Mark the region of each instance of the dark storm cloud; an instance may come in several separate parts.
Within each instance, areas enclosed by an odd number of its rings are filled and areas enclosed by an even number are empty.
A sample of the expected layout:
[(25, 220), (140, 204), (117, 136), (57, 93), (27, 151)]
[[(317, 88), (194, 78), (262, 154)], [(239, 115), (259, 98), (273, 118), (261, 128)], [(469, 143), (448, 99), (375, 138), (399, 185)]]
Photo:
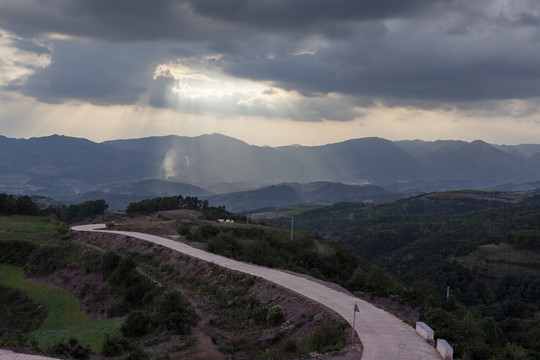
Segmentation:
[[(12, 44), (22, 50), (44, 54), (52, 50), (51, 64), (27, 79), (17, 79), (10, 86), (41, 101), (58, 102), (75, 99), (104, 104), (136, 104), (144, 93), (150, 105), (157, 107), (178, 107), (178, 99), (169, 94), (173, 84), (169, 78), (153, 78), (154, 67), (182, 56), (200, 60), (201, 66), (217, 68), (237, 77), (267, 81), (273, 87), (291, 90), (316, 99), (330, 93), (343, 94), (359, 106), (381, 101), (386, 104), (412, 103), (417, 107), (490, 100), (540, 97), (540, 20), (540, 9), (537, 1), (520, 1), (511, 3), (492, 0), (200, 0), (0, 0), (0, 28), (22, 37)], [(320, 107), (313, 111), (324, 118), (347, 119), (356, 114), (346, 112), (332, 116)], [(33, 41), (51, 34), (75, 37), (65, 41), (49, 37), (48, 49)], [(208, 60), (205, 55), (219, 53), (222, 57)], [(316, 104), (306, 99), (303, 106)], [(234, 110), (230, 105), (226, 112)]]
[(6, 29), (21, 36), (32, 37), (48, 34), (57, 34), (118, 42), (132, 41), (136, 42), (143, 41), (169, 39), (188, 41), (215, 40), (225, 36), (234, 35), (234, 26), (206, 21), (195, 15), (189, 3), (183, 1), (167, 0), (156, 1), (152, 0), (73, 0), (5, 0), (0, 2), (0, 28)]
[(5, 0), (0, 2), (0, 27), (4, 28), (25, 36), (34, 36), (46, 33), (56, 33), (110, 40), (121, 40), (130, 41), (165, 39), (202, 39), (206, 37), (210, 40), (220, 36), (225, 28), (229, 31), (224, 35), (238, 34), (232, 29), (240, 27), (275, 32), (314, 30), (318, 28), (324, 29), (332, 22), (360, 21), (407, 16), (413, 14), (451, 8), (462, 0), (266, 0), (121, 0)]
[(249, 24), (250, 27), (261, 28), (276, 31), (291, 29), (315, 29), (319, 27), (323, 29), (328, 22), (361, 21), (383, 19), (406, 16), (425, 11), (427, 12), (459, 1), (416, 0), (365, 0), (361, 1), (357, 0), (274, 0), (270, 1), (248, 0), (219, 1), (213, 0), (191, 0), (190, 4), (198, 14), (220, 20), (229, 22)]
[(390, 104), (413, 100), (416, 106), (432, 106), (433, 102), (462, 102), (495, 99), (531, 98), (540, 97), (540, 40), (538, 27), (533, 27), (530, 21), (525, 25), (521, 24), (522, 13), (512, 19), (492, 18), (456, 13), (451, 21), (446, 21), (442, 15), (430, 21), (418, 22), (399, 21), (388, 28), (379, 22), (360, 23), (355, 36), (344, 41), (330, 42), (316, 52), (298, 55), (289, 52), (275, 57), (262, 56), (264, 50), (254, 47), (238, 56), (232, 53), (222, 58), (220, 66), (236, 76), (273, 82), (274, 86), (303, 93), (327, 93), (336, 92), (359, 97), (359, 104), (366, 105), (366, 98)]
[[(133, 104), (137, 102), (139, 97), (147, 88), (152, 79), (156, 63), (154, 58), (137, 48), (135, 52), (133, 47), (127, 46), (123, 47), (121, 52), (118, 52), (118, 45), (98, 45), (81, 43), (74, 41), (64, 41), (56, 44), (50, 66), (39, 70), (25, 81), (14, 88), (12, 83), (12, 90), (16, 89), (43, 102), (54, 103), (60, 103), (72, 99), (87, 101), (96, 104)], [(125, 57), (131, 53), (131, 57), (128, 62)]]

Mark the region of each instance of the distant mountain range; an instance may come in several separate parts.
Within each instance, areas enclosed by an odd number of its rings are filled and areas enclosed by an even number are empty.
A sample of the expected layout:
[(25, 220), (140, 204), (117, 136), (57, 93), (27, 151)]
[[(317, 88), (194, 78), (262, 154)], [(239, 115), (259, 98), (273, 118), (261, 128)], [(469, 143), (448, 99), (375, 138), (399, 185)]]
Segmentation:
[[(311, 147), (303, 146), (267, 147), (254, 146), (233, 138), (217, 134), (194, 137), (170, 136), (108, 141), (99, 144), (85, 139), (54, 135), (47, 137), (24, 139), (14, 139), (0, 136), (0, 192), (49, 196), (66, 202), (95, 197), (117, 197), (117, 207), (132, 199), (180, 194), (208, 198), (218, 206), (221, 200), (235, 207), (271, 206), (273, 202), (282, 206), (284, 201), (318, 201), (367, 200), (375, 195), (394, 193), (407, 194), (458, 189), (482, 189), (529, 190), (538, 187), (540, 179), (540, 145), (530, 144), (513, 146), (488, 144), (482, 141), (400, 141), (394, 142), (379, 138), (361, 138), (338, 143)], [(379, 186), (376, 194), (368, 194), (373, 188), (358, 189), (367, 184)], [(319, 190), (312, 193), (302, 184), (319, 183), (310, 186)], [(342, 184), (355, 185), (347, 190)]]
[(228, 210), (234, 212), (245, 212), (249, 210), (270, 207), (279, 207), (294, 204), (319, 203), (353, 202), (384, 202), (394, 200), (400, 197), (379, 186), (373, 185), (348, 185), (339, 183), (327, 182), (313, 182), (304, 184), (294, 183), (285, 183), (269, 186), (254, 190), (217, 195), (206, 196), (210, 203), (215, 204), (225, 204)]

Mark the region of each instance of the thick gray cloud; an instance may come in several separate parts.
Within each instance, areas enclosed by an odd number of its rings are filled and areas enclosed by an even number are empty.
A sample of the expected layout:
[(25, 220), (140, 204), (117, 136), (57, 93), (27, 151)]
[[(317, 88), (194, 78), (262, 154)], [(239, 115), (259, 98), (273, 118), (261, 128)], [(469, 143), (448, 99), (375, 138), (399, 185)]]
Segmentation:
[(523, 18), (532, 19), (537, 15), (519, 13), (507, 17), (500, 13), (495, 18), (471, 8), (471, 13), (437, 14), (432, 18), (410, 21), (406, 19), (384, 22), (364, 22), (359, 24), (354, 36), (342, 41), (331, 41), (315, 52), (298, 55), (290, 52), (274, 57), (263, 56), (264, 49), (253, 47), (251, 54), (246, 51), (238, 55), (232, 53), (221, 59), (223, 68), (236, 76), (275, 82), (275, 86), (307, 93), (323, 93), (336, 92), (361, 97), (362, 102), (369, 98), (389, 103), (402, 103), (409, 99), (418, 105), (436, 102), (465, 102), (494, 99), (535, 98), (540, 96), (540, 34), (540, 28), (531, 20), (524, 22)]
[(247, 0), (218, 1), (213, 0), (191, 0), (190, 3), (197, 14), (232, 23), (242, 23), (254, 28), (264, 29), (274, 32), (293, 30), (300, 31), (320, 31), (324, 33), (329, 23), (357, 22), (408, 16), (426, 13), (444, 8), (452, 7), (461, 1), (455, 0), (451, 1), (437, 0), (410, 0), (406, 1), (398, 0), (335, 0), (331, 1), (325, 0), (275, 0), (269, 1)]
[[(46, 33), (58, 33), (102, 39), (131, 41), (165, 39), (212, 39), (221, 35), (242, 34), (233, 28), (247, 28), (280, 33), (293, 30), (301, 32), (323, 30), (331, 23), (354, 22), (407, 16), (451, 9), (461, 4), (462, 0), (262, 0), (113, 0), (2, 0), (0, 4), (0, 26), (24, 36), (34, 36)], [(228, 30), (227, 34), (222, 34), (222, 30)]]
[(232, 30), (230, 25), (222, 25), (206, 21), (195, 15), (189, 3), (183, 1), (169, 0), (154, 1), (150, 0), (80, 0), (76, 1), (66, 0), (2, 0), (0, 4), (0, 27), (25, 37), (33, 37), (45, 34), (58, 34), (119, 42), (132, 41), (136, 42), (143, 41), (169, 39), (191, 41), (196, 41), (229, 35)]
[(147, 88), (152, 79), (155, 67), (159, 61), (151, 55), (153, 48), (148, 46), (145, 52), (141, 47), (124, 46), (108, 44), (83, 43), (71, 40), (58, 42), (54, 46), (53, 55), (49, 66), (38, 70), (21, 83), (11, 85), (11, 90), (18, 90), (41, 101), (49, 103), (59, 103), (75, 99), (97, 104), (133, 104), (137, 102), (140, 96)]
[[(189, 101), (170, 94), (175, 82), (170, 78), (154, 78), (155, 66), (188, 56), (192, 64), (219, 69), (235, 77), (266, 81), (278, 88), (295, 91), (306, 96), (297, 106), (319, 118), (346, 120), (359, 115), (353, 111), (339, 111), (324, 95), (331, 93), (342, 94), (347, 100), (341, 105), (364, 105), (376, 102), (430, 107), (477, 102), (481, 104), (500, 99), (526, 99), (540, 97), (540, 4), (536, 1), (458, 0), (116, 0), (0, 0), (0, 28), (18, 36), (12, 45), (24, 51), (51, 56), (51, 63), (31, 76), (13, 81), (9, 88), (46, 102), (78, 100), (101, 104), (133, 104), (145, 99), (151, 106), (187, 109), (209, 109), (231, 113), (265, 115), (263, 106), (239, 107), (240, 98)], [(47, 47), (37, 44), (34, 39), (47, 39)], [(222, 56), (208, 60), (205, 56), (217, 53)], [(294, 110), (286, 109), (282, 114), (293, 114)]]

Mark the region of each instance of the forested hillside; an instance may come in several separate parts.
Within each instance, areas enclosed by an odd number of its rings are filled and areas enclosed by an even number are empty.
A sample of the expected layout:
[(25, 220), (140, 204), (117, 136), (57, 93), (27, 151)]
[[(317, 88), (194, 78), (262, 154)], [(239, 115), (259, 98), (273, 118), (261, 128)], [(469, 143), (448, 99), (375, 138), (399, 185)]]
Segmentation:
[[(540, 196), (535, 193), (511, 193), (462, 191), (447, 193), (434, 193), (397, 201), (391, 204), (377, 205), (345, 203), (306, 212), (295, 216), (295, 227), (311, 232), (325, 238), (343, 240), (365, 259), (381, 266), (403, 283), (406, 288), (399, 289), (389, 282), (387, 293), (399, 293), (402, 298), (420, 305), (424, 308), (424, 317), (430, 321), (439, 333), (445, 334), (455, 344), (459, 354), (467, 354), (473, 358), (483, 358), (479, 354), (488, 352), (497, 358), (513, 351), (530, 359), (540, 356)], [(291, 219), (282, 219), (281, 223), (286, 224)], [(445, 300), (449, 288), (449, 301)]]

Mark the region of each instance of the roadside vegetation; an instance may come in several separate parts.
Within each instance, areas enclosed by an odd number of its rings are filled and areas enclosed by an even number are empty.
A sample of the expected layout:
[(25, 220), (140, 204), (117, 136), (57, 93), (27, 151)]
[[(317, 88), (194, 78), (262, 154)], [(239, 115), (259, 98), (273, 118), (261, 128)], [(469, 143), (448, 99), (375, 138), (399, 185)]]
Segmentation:
[[(59, 235), (56, 230), (57, 221), (50, 217), (16, 216), (0, 218), (0, 284), (7, 291), (1, 304), (2, 312), (19, 311), (2, 331), (0, 339), (0, 346), (17, 347), (27, 347), (35, 351), (55, 356), (70, 356), (75, 353), (77, 358), (86, 358), (92, 353), (99, 353), (106, 338), (120, 335), (127, 316), (130, 312), (151, 307), (160, 297), (161, 291), (145, 277), (135, 271), (135, 262), (115, 255), (112, 261), (110, 255), (75, 242), (70, 234)], [(97, 275), (97, 284), (85, 282), (73, 293), (62, 288), (78, 281), (71, 278), (70, 274)], [(88, 309), (101, 309), (103, 320), (93, 320), (81, 307)], [(23, 299), (24, 306), (17, 308), (7, 302), (14, 297)], [(47, 278), (50, 282), (56, 280), (56, 285), (28, 279), (27, 276), (38, 279)]]
[[(295, 226), (322, 237), (343, 240), (365, 259), (382, 268), (357, 269), (348, 284), (349, 289), (366, 291), (380, 295), (392, 296), (420, 309), (422, 319), (435, 329), (436, 334), (448, 340), (454, 348), (455, 357), (471, 359), (540, 359), (540, 254), (540, 196), (533, 193), (510, 193), (467, 191), (429, 194), (380, 205), (344, 203), (303, 213), (295, 217)], [(377, 271), (370, 280), (366, 277), (370, 271)], [(285, 225), (287, 218), (275, 222)], [(447, 288), (450, 296), (446, 301)]]
[(344, 286), (349, 279), (361, 259), (341, 243), (316, 239), (312, 236), (302, 231), (295, 231), (291, 239), (290, 230), (276, 227), (242, 224), (221, 224), (195, 223), (191, 225), (181, 224), (179, 231), (183, 232), (190, 241), (203, 243), (206, 250), (232, 258), (269, 267), (284, 269), (307, 274), (324, 280), (334, 282)]
[(225, 206), (220, 206), (216, 207), (210, 206), (208, 200), (201, 200), (196, 197), (185, 196), (177, 195), (179, 196), (161, 197), (134, 202), (129, 204), (126, 211), (128, 215), (133, 216), (142, 214), (146, 214), (146, 215), (160, 211), (184, 209), (199, 211), (203, 214), (204, 219), (209, 220), (217, 220), (220, 218), (227, 217), (236, 219), (244, 218), (230, 213), (225, 210)]
[[(313, 353), (340, 352), (350, 339), (346, 335), (351, 330), (339, 317), (317, 304), (309, 303), (299, 309), (298, 304), (307, 300), (256, 278), (223, 269), (132, 238), (101, 234), (73, 233), (57, 214), (31, 215), (14, 214), (0, 217), (0, 316), (6, 315), (0, 327), (0, 346), (17, 349), (24, 348), (51, 356), (69, 358), (163, 359), (173, 356), (184, 358), (207, 354), (207, 358), (242, 358), (293, 359)], [(233, 217), (222, 208), (208, 208), (198, 210), (209, 218), (220, 216)], [(157, 220), (177, 228), (181, 222)], [(202, 220), (206, 225), (213, 222)]]
[[(540, 195), (461, 191), (448, 193), (429, 194), (380, 205), (346, 203), (299, 212), (295, 216), (295, 229), (291, 238), (290, 218), (269, 220), (287, 227), (266, 224), (260, 221), (248, 224), (246, 217), (228, 213), (224, 207), (212, 207), (196, 198), (172, 197), (140, 202), (133, 206), (129, 218), (111, 214), (103, 218), (113, 229), (143, 231), (177, 238), (214, 253), (265, 266), (293, 271), (336, 283), (373, 301), (383, 297), (416, 312), (416, 317), (403, 317), (408, 321), (423, 320), (452, 345), (456, 359), (537, 359), (540, 355)], [(310, 354), (341, 351), (348, 341), (346, 324), (314, 304), (299, 309), (293, 295), (254, 278), (226, 270), (132, 238), (101, 234), (73, 234), (57, 213), (26, 214), (0, 216), (0, 265), (0, 285), (6, 290), (0, 312), (23, 311), (20, 323), (9, 319), (0, 329), (1, 346), (25, 346), (54, 356), (130, 358), (165, 358), (167, 353), (187, 358), (202, 351), (210, 358), (268, 358), (293, 359)], [(39, 300), (39, 294), (47, 291), (22, 278), (51, 281), (75, 295), (74, 301), (87, 317), (78, 319), (75, 311), (59, 322), (58, 329), (74, 326), (70, 321), (90, 324), (88, 332), (71, 339), (65, 331), (47, 331), (56, 306)], [(72, 221), (103, 215), (99, 202), (72, 207), (82, 211)], [(13, 298), (20, 299), (20, 308), (6, 303)], [(50, 298), (64, 299), (64, 295), (46, 295)], [(85, 279), (75, 284), (71, 278)]]
[[(174, 345), (173, 339), (166, 340), (160, 347), (170, 346), (168, 351), (171, 357), (188, 358), (195, 355), (210, 358), (261, 359), (293, 359), (313, 353), (340, 352), (349, 340), (350, 327), (336, 315), (318, 304), (307, 301), (300, 296), (251, 276), (222, 268), (137, 239), (129, 238), (116, 239), (113, 245), (110, 240), (114, 235), (95, 235), (89, 242), (93, 245), (103, 247), (114, 246), (117, 252), (131, 258), (139, 264), (140, 268), (152, 278), (157, 279), (164, 288), (174, 288), (179, 292), (169, 295), (170, 301), (154, 308), (151, 316), (139, 312), (133, 321), (141, 331), (137, 337), (141, 342), (151, 344), (145, 347), (146, 352), (159, 356), (163, 350), (153, 344), (154, 332), (157, 326), (186, 335), (182, 343)], [(182, 323), (196, 326), (199, 335), (195, 336), (172, 321), (180, 316), (188, 319)], [(187, 303), (176, 299), (180, 293), (191, 302), (198, 305), (191, 311), (181, 309), (184, 303), (188, 309)], [(179, 307), (175, 316), (161, 316), (162, 310)]]
[[(108, 208), (108, 204), (103, 200), (95, 200), (87, 201), (81, 204), (73, 204), (69, 206), (62, 205), (60, 206), (50, 206), (45, 209), (40, 209), (37, 204), (33, 202), (29, 196), (17, 196), (12, 194), (0, 193), (0, 216), (22, 215), (37, 216), (53, 216), (59, 221), (67, 223), (72, 223), (95, 217), (99, 215), (103, 215)], [(64, 229), (66, 233), (68, 228)]]

